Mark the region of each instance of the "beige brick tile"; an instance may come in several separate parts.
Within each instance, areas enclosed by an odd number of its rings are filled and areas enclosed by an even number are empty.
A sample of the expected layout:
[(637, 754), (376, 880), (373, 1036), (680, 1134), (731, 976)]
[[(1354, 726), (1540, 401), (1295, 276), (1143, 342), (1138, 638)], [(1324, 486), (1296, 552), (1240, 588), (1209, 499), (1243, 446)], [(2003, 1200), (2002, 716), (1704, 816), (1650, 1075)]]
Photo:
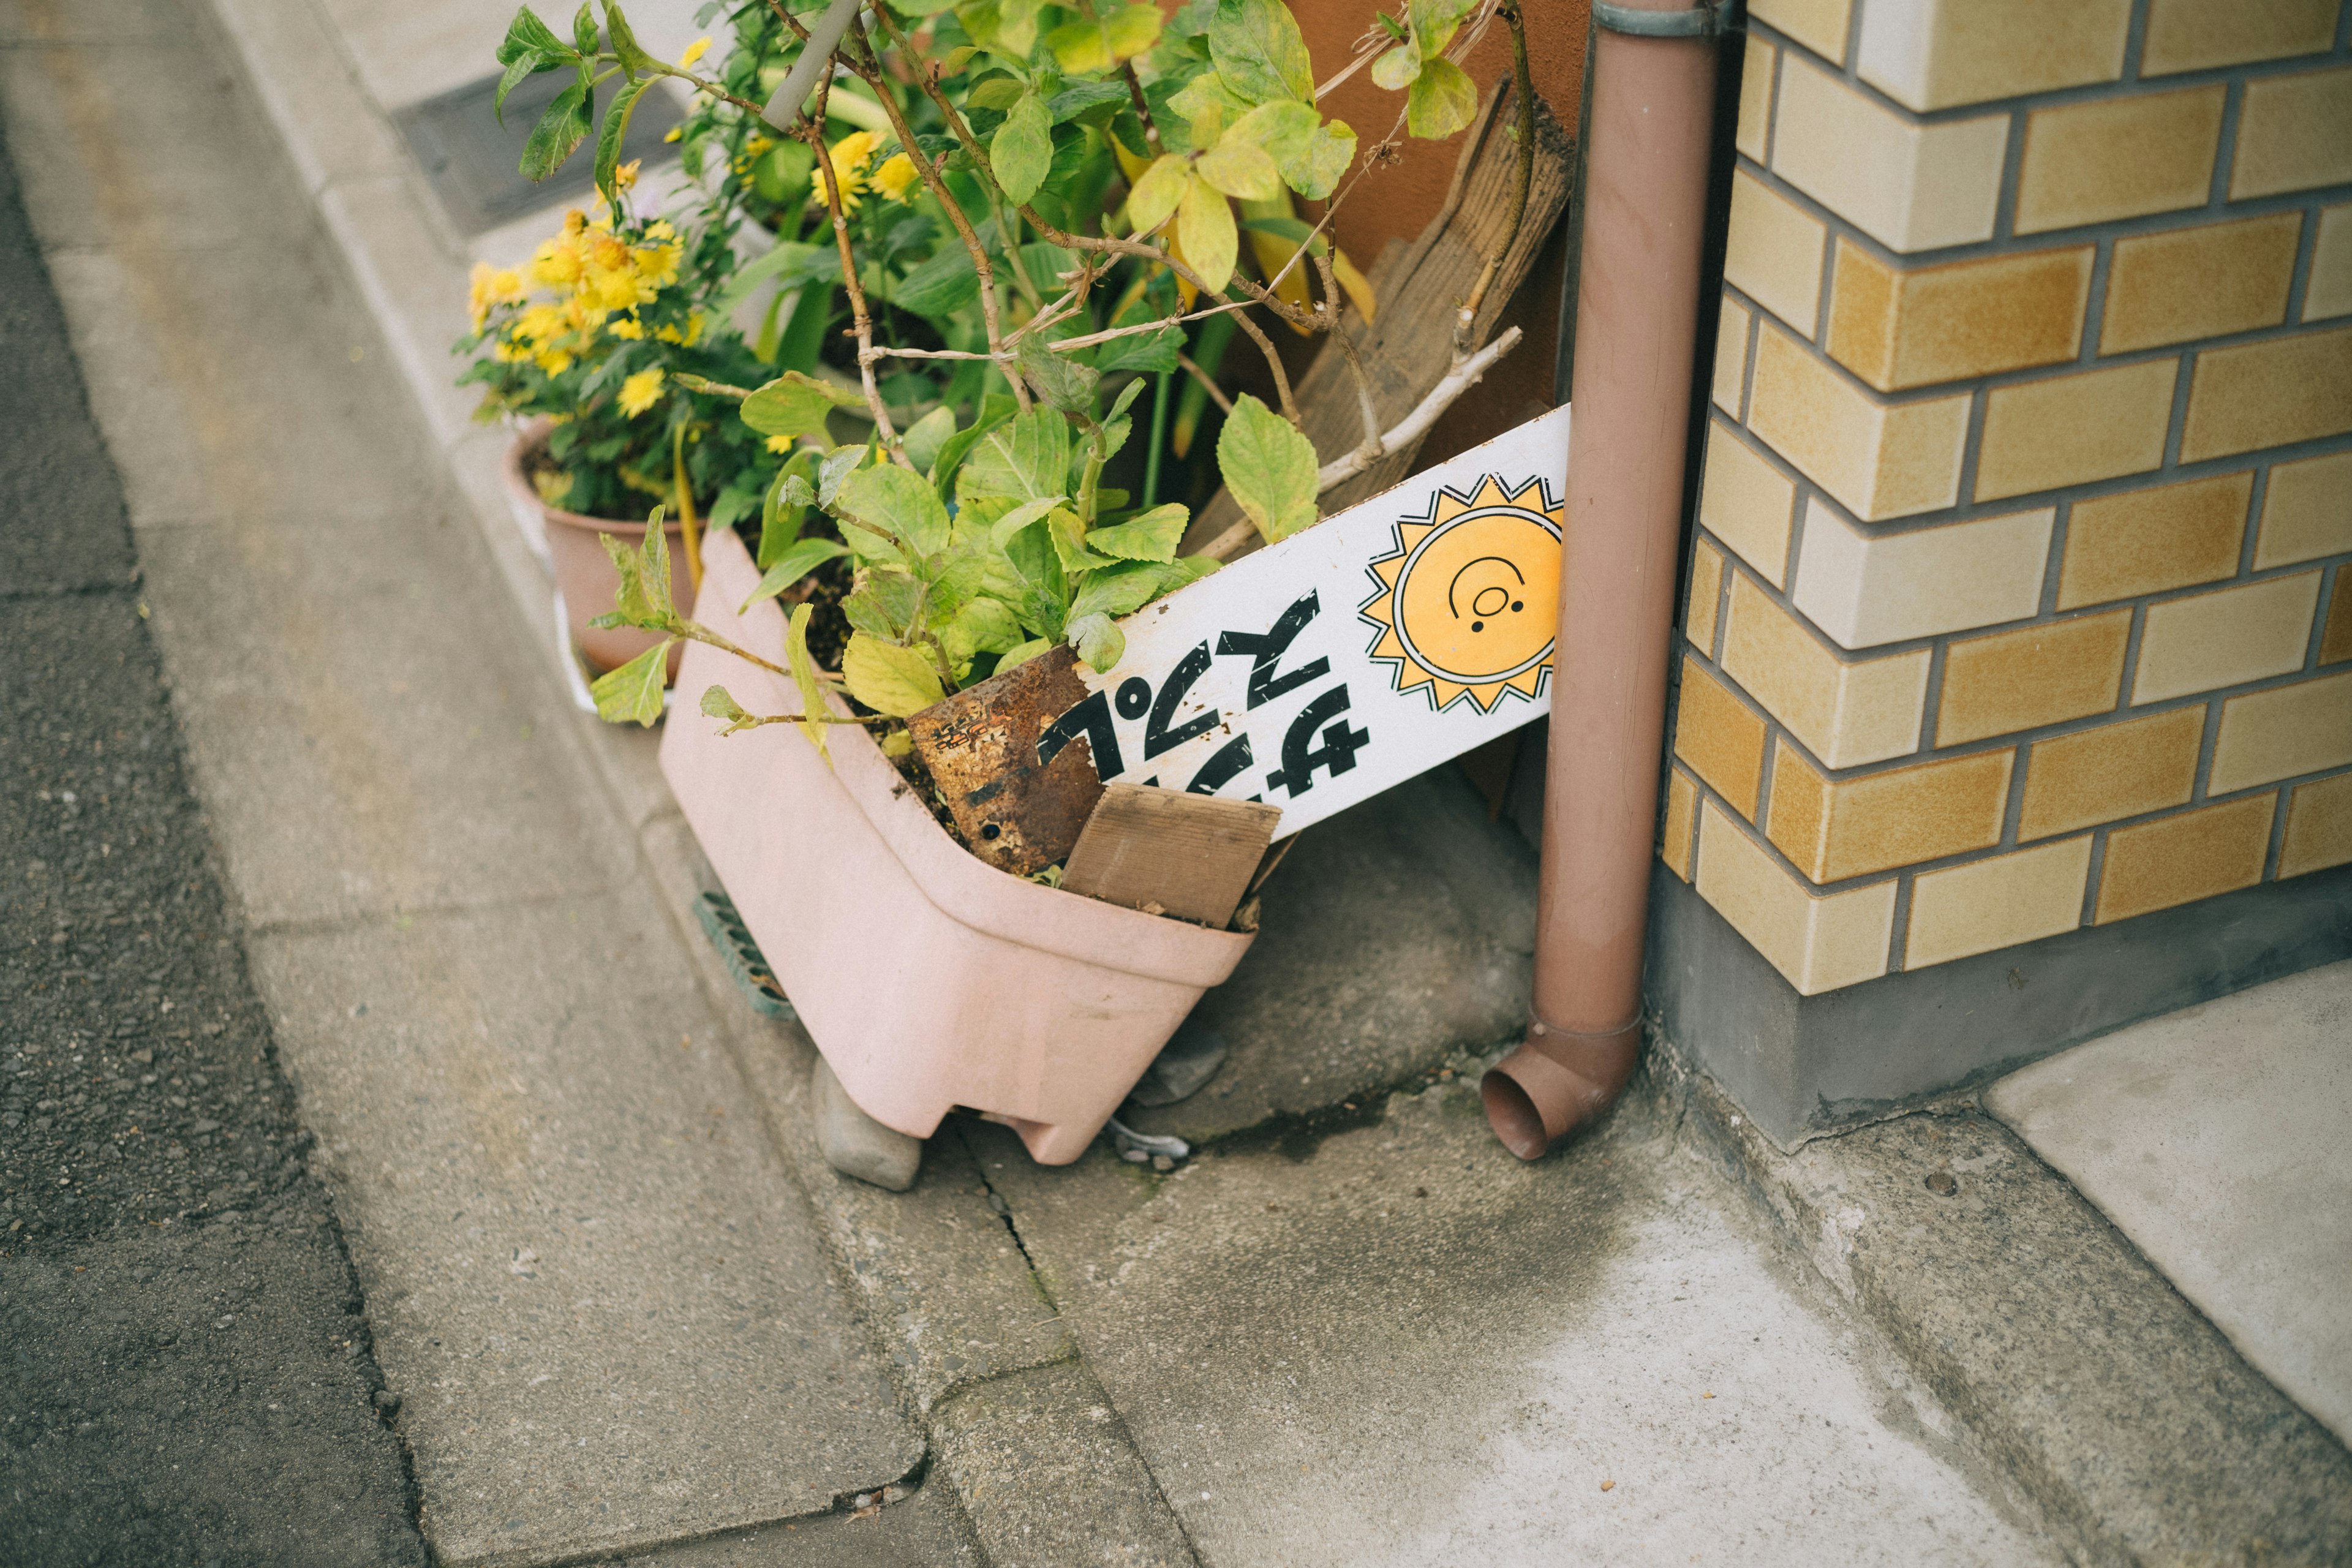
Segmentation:
[(1767, 731), (1764, 722), (1696, 662), (1685, 657), (1675, 724), (1674, 754), (1744, 816), (1753, 819), (1758, 804)]
[(1816, 896), (1785, 870), (1729, 816), (1710, 802), (1702, 804), (1695, 889), (1801, 994), (1816, 994), (1875, 977), (1885, 972), (1897, 886), (1894, 880), (1825, 897)]
[(2149, 77), (2325, 51), (2332, 42), (2340, 0), (2151, 0), (2143, 47), (2141, 74)]
[(1712, 658), (1725, 560), (1721, 552), (1702, 539), (1694, 547), (1690, 586), (1685, 617), (1685, 635), (1691, 645), (1703, 654)]
[(1996, 388), (1989, 394), (1979, 447), (1975, 499), (1982, 501), (2153, 469), (2161, 462), (2178, 371), (2177, 361), (2167, 359)]
[(1748, 427), (1860, 517), (1874, 521), (1937, 510), (1955, 503), (1969, 409), (1967, 395), (1887, 405), (1848, 382), (1803, 346), (1768, 322), (1759, 333), (1750, 397)]
[(1985, 240), (1992, 236), (2010, 121), (1999, 114), (1920, 127), (1792, 55), (1782, 61), (1772, 149), (1773, 170), (1887, 247), (1906, 253)]
[(1738, 153), (1760, 163), (1766, 161), (1771, 105), (1772, 74), (1779, 51), (1770, 44), (1751, 32), (1745, 40), (1740, 93), (1734, 142)]
[(1752, 0), (1748, 7), (1749, 17), (1784, 34), (1834, 64), (1843, 64), (1853, 0)]
[(2081, 922), (2093, 839), (2086, 836), (1921, 875), (1914, 879), (1903, 968), (1915, 970), (2077, 929)]
[(2128, 610), (2116, 610), (1949, 644), (1937, 710), (1935, 744), (1948, 746), (2112, 710), (2118, 700), (2132, 616)]
[(2314, 571), (2151, 605), (2147, 611), (2130, 700), (2136, 705), (2290, 673), (2303, 665), (2322, 574)]
[(2223, 702), (2208, 786), (2209, 795), (2220, 795), (2352, 763), (2352, 673), (2322, 677), (2265, 690), (2231, 697)]
[(2000, 841), (2014, 753), (2004, 749), (1840, 780), (1827, 779), (1784, 741), (1776, 741), (1773, 779), (1766, 822), (1767, 837), (1804, 875), (1818, 884), (1837, 881), (1990, 847)]
[(2334, 586), (2329, 613), (2322, 632), (2317, 661), (2324, 668), (2352, 658), (2352, 566), (2339, 566), (2334, 569)]
[(2352, 862), (2352, 773), (2298, 786), (2292, 791), (2277, 876), (2283, 879)]
[(1840, 237), (1832, 285), (1827, 351), (1867, 383), (1882, 391), (1895, 391), (2071, 360), (2079, 351), (2095, 249), (2084, 246), (1907, 270), (1887, 267), (1861, 247)]
[(2250, 80), (2244, 91), (2229, 185), (2229, 199), (2236, 200), (2352, 181), (2352, 67)]
[(2230, 223), (2209, 225), (2119, 239), (2114, 247), (2099, 343), (2100, 353), (2115, 353), (2279, 325), (2285, 317), (2303, 220), (2301, 213), (2288, 212)]
[(2352, 431), (2352, 327), (2294, 334), (2197, 354), (2180, 451), (2180, 461), (2190, 462)]
[(1747, 373), (1748, 330), (1752, 313), (1727, 294), (1721, 301), (1716, 353), (1711, 389), (1711, 399), (1736, 421), (1739, 418)]
[(2019, 833), (2020, 842), (2026, 842), (2186, 804), (2191, 799), (2207, 710), (2200, 705), (2099, 727), (2034, 743), (2029, 750)]
[(1861, 77), (1914, 110), (1927, 110), (2117, 79), (2123, 67), (2131, 7), (2128, 0), (1913, 0), (1900, 5), (1875, 3), (1864, 8), (1856, 64)]
[(1721, 667), (1724, 672), (1790, 731), (1811, 753), (1834, 769), (1853, 766), (1906, 754), (1917, 747), (1930, 657), (1925, 648), (1878, 659), (1842, 660), (1813, 634), (1743, 576), (1734, 574)]
[(1899, 532), (1871, 535), (1847, 522), (1830, 506), (1810, 500), (1791, 603), (1842, 647), (1857, 648), (2031, 617), (2039, 608), (2054, 519), (2054, 508)]
[(1825, 233), (1823, 225), (1742, 170), (1734, 174), (1725, 264), (1725, 279), (1810, 340), (1816, 331)]
[(2352, 551), (2352, 449), (2276, 465), (2271, 469), (2254, 559), (2255, 569), (2260, 570)]
[(2252, 486), (2252, 473), (2245, 472), (2077, 501), (2071, 511), (2056, 606), (2066, 609), (2226, 579), (2236, 574)]
[(1729, 427), (1717, 423), (1710, 427), (1699, 505), (1699, 521), (1775, 587), (1784, 585), (1796, 485), (1746, 445)]
[(2277, 796), (2267, 794), (2196, 810), (2115, 831), (2108, 837), (2094, 923), (2103, 924), (2251, 886), (2261, 880)]
[(1688, 775), (1671, 766), (1667, 771), (1665, 809), (1660, 833), (1659, 856), (1678, 877), (1689, 881), (1697, 790)]
[(2226, 95), (2223, 85), (2140, 93), (2034, 110), (2028, 118), (2013, 224), (2016, 233), (2026, 234), (2203, 205), (2208, 199)]
[(2327, 207), (2319, 214), (2318, 229), (2301, 319), (2305, 321), (2315, 321), (2352, 313), (2352, 205)]

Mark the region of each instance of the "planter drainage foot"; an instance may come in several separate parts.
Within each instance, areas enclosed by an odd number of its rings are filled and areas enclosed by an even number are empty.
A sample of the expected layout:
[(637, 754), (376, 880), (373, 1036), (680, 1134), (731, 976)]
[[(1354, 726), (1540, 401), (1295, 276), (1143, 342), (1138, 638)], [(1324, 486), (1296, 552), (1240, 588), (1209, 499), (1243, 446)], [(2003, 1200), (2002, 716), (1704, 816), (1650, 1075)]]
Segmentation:
[(923, 1152), (923, 1141), (893, 1130), (867, 1115), (852, 1101), (828, 1062), (820, 1055), (813, 1068), (811, 1085), (815, 1131), (821, 1152), (835, 1171), (893, 1192), (906, 1192), (916, 1181)]
[(1164, 1170), (1190, 1155), (1190, 1145), (1181, 1138), (1139, 1133), (1129, 1128), (1114, 1117), (1107, 1121), (1104, 1131), (1110, 1135), (1120, 1157), (1127, 1162), (1136, 1163), (1150, 1163)]
[(705, 891), (697, 899), (696, 910), (701, 925), (722, 957), (731, 976), (757, 1012), (772, 1018), (796, 1022), (797, 1014), (761, 954), (761, 950), (740, 918), (730, 900), (723, 892)]

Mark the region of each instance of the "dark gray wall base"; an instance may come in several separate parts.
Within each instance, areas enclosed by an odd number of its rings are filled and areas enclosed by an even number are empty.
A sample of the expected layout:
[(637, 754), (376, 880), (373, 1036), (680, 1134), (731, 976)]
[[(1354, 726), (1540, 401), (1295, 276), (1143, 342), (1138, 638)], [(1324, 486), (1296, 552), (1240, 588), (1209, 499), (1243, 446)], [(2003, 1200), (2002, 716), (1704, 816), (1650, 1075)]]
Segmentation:
[(1660, 864), (1654, 867), (1645, 992), (1665, 1034), (1687, 1050), (1774, 1142), (1786, 1148), (1811, 1133), (1871, 1118), (1910, 1100), (1986, 1079), (2044, 1055), (2156, 1013), (2176, 1009), (2352, 955), (2352, 866), (2291, 879), (2106, 926), (2078, 931), (1811, 997), (1801, 995), (1694, 889)]

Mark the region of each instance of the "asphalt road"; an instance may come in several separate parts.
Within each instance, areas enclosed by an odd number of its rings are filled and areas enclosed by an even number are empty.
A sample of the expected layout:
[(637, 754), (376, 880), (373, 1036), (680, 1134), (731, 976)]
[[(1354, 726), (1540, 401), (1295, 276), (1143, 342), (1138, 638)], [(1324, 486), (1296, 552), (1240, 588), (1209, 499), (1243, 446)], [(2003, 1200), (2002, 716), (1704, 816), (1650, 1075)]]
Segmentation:
[(61, 315), (0, 148), (0, 1562), (19, 1568), (47, 1564), (424, 1563), (412, 1479), (383, 1410), (360, 1294), (328, 1196), (305, 1168), (306, 1139), (247, 974), (140, 601), (136, 558), (117, 475), (91, 417)]

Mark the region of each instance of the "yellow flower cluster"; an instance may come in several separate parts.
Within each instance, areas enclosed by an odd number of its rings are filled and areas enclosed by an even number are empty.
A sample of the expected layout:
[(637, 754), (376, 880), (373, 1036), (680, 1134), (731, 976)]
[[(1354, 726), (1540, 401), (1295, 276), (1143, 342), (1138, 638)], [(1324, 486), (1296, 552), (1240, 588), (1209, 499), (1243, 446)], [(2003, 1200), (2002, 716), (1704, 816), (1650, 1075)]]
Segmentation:
[[(634, 246), (614, 232), (608, 216), (591, 219), (577, 208), (567, 213), (562, 232), (541, 245), (524, 269), (495, 268), (482, 262), (473, 269), (471, 298), (475, 331), (481, 331), (495, 306), (525, 302), (533, 285), (553, 291), (555, 299), (530, 302), (509, 324), (493, 350), (494, 358), (509, 363), (530, 361), (552, 376), (568, 369), (601, 330), (623, 339), (640, 339), (646, 331), (637, 312), (677, 279), (683, 249), (675, 229), (666, 219), (648, 226), (642, 243)], [(667, 326), (656, 331), (665, 342), (691, 342), (699, 337), (702, 322), (698, 312), (684, 331)]]
[[(882, 162), (878, 168), (868, 169), (883, 140), (873, 132), (858, 131), (833, 144), (829, 153), (845, 212), (856, 210), (865, 189), (877, 188), (891, 200), (905, 203), (919, 177), (913, 163), (903, 151)], [(812, 194), (822, 201), (821, 186)]]

